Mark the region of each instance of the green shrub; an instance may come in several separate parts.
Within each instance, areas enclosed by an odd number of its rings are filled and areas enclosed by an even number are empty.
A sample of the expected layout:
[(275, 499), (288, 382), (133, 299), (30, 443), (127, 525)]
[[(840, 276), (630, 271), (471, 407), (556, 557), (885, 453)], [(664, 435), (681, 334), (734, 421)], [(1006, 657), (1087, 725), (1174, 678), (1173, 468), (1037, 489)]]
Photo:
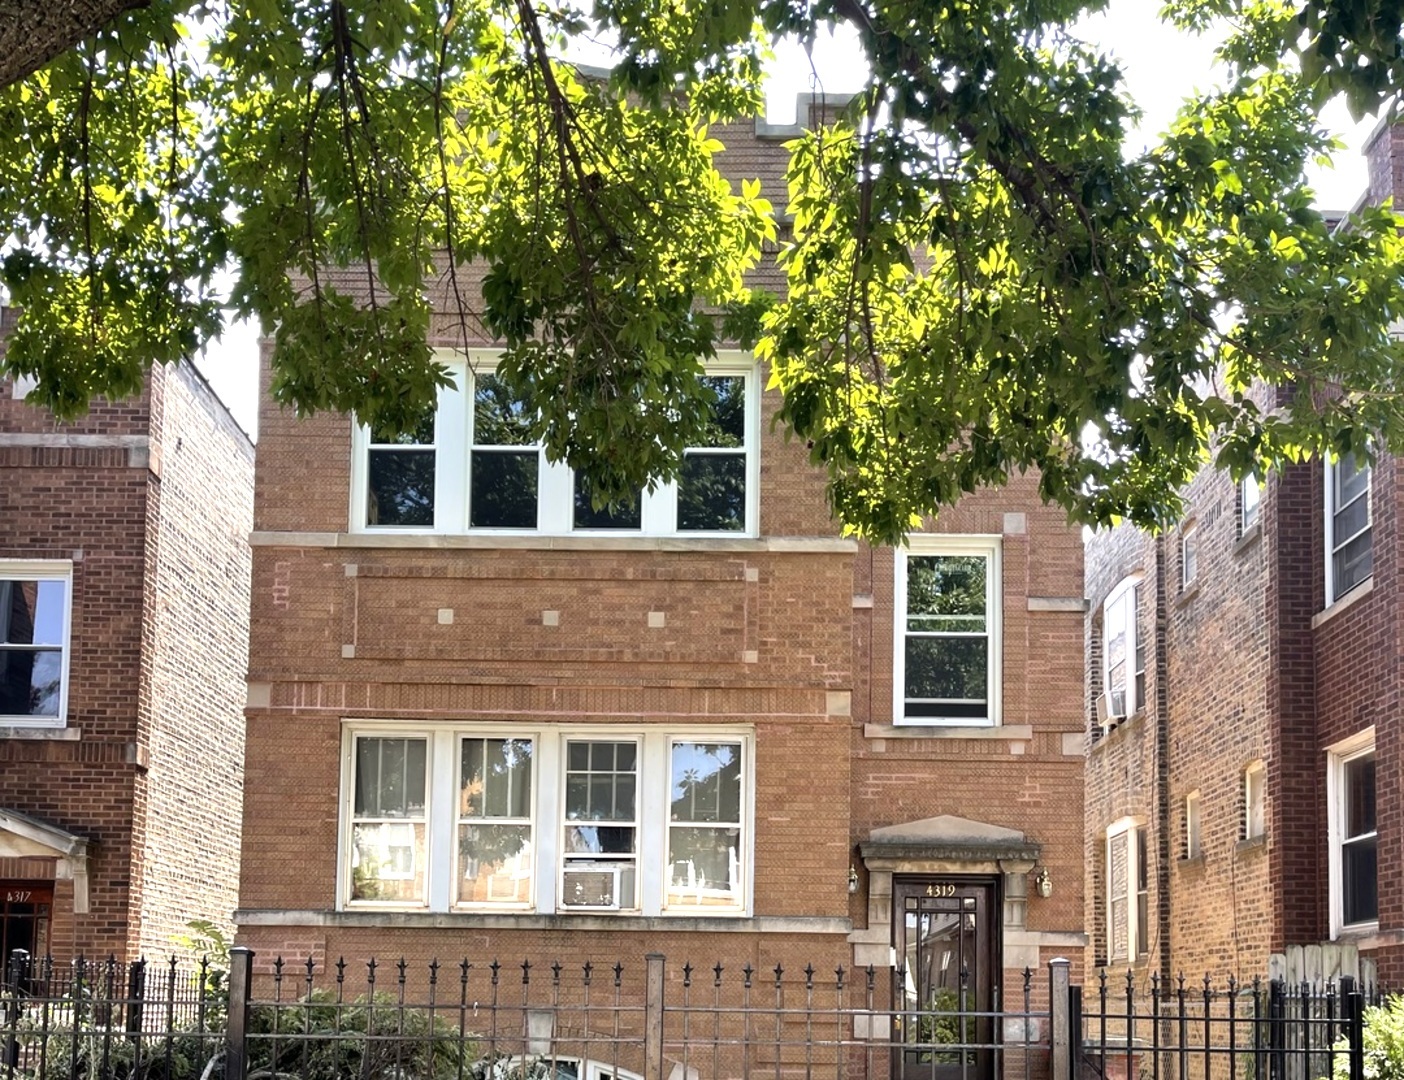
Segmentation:
[(443, 1018), (419, 1008), (400, 1007), (393, 994), (382, 993), (339, 1004), (331, 990), (314, 990), (308, 997), (290, 1006), (256, 1006), (251, 1010), (248, 1028), (250, 1080), (296, 1077), (300, 1080), (447, 1080), (461, 1076), (475, 1057), (475, 1042)]
[[(1365, 1011), (1362, 1043), (1365, 1080), (1404, 1080), (1404, 997), (1396, 996), (1387, 1000), (1384, 1005), (1368, 1007)], [(1349, 1080), (1348, 1042), (1343, 1039), (1337, 1042), (1333, 1070), (1333, 1080)]]

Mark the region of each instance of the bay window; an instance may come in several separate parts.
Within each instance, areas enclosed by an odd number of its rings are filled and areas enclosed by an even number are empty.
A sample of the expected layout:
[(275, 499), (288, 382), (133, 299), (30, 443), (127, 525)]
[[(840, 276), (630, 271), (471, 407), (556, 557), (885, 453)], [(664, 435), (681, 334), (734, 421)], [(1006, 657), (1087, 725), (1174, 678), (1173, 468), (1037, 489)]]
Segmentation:
[(431, 730), (412, 724), (347, 723), (341, 906), (446, 911), (744, 915), (748, 907), (752, 805), (750, 733), (729, 728), (697, 732), (556, 726), (511, 731), (470, 724), (436, 726)]

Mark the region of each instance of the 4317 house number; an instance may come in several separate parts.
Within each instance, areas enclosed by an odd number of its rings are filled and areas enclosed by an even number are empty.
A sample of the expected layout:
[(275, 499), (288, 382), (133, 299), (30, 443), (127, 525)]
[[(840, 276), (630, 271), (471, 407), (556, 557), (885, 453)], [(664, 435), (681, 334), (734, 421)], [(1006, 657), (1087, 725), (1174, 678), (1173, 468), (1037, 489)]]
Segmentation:
[(936, 883), (928, 885), (925, 894), (928, 897), (935, 897), (940, 898), (956, 896), (957, 887), (952, 883)]
[(34, 893), (30, 890), (7, 890), (6, 895), (6, 903), (27, 903), (31, 901)]

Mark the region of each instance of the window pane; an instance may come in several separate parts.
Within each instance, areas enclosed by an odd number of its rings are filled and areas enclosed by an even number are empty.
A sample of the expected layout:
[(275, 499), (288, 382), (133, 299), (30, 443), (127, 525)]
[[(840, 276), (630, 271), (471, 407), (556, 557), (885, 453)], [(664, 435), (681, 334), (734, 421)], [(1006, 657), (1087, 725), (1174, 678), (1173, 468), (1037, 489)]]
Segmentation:
[(462, 743), (460, 813), (461, 817), (531, 818), (531, 774), (533, 745), (530, 740), (494, 739), (464, 739)]
[(58, 718), (62, 685), (62, 650), (40, 649), (16, 649), (0, 648), (0, 716), (48, 718)]
[(1367, 460), (1362, 459), (1358, 461), (1352, 453), (1341, 458), (1335, 465), (1335, 508), (1339, 509), (1368, 491), (1370, 476), (1370, 467)]
[(357, 818), (406, 818), (423, 816), (425, 805), (425, 786), (427, 743), (424, 739), (364, 738), (357, 740), (356, 780), (354, 813)]
[(631, 826), (572, 824), (566, 830), (565, 851), (569, 854), (630, 855), (635, 851), (635, 828)]
[(1372, 552), (1371, 533), (1367, 531), (1335, 551), (1333, 555), (1333, 591), (1336, 596), (1340, 596), (1372, 575)]
[[(634, 821), (637, 774), (633, 771), (636, 749), (634, 743), (594, 742), (590, 743), (570, 743), (567, 756), (570, 763), (566, 778), (566, 795), (565, 816), (568, 821)], [(578, 762), (589, 761), (587, 772)], [(587, 749), (589, 754), (581, 755), (581, 748)]]
[(946, 700), (985, 700), (987, 692), (988, 670), (988, 643), (986, 638), (928, 637), (909, 636), (906, 641), (905, 696), (911, 698)]
[(740, 856), (740, 829), (676, 827), (669, 831), (669, 883), (667, 903), (671, 906), (734, 906), (741, 901)]
[(39, 645), (61, 646), (64, 642), (65, 601), (67, 593), (67, 582), (60, 580), (0, 580), (0, 644)]
[(394, 435), (386, 428), (372, 428), (369, 442), (375, 445), (435, 445), (435, 410), (431, 409), (423, 414), (418, 421), (407, 430)]
[(474, 527), (535, 529), (537, 525), (539, 451), (492, 451), (474, 450), (471, 455), (470, 525)]
[(532, 869), (534, 856), (529, 825), (461, 825), (459, 829), (459, 862), (460, 876), (457, 899), (459, 903), (529, 903), (532, 897)]
[(385, 526), (430, 527), (434, 525), (436, 458), (436, 451), (372, 450), (368, 453), (367, 525)]
[(743, 531), (745, 527), (746, 503), (746, 458), (744, 454), (686, 454), (678, 482), (678, 531)]
[(675, 822), (714, 823), (739, 823), (741, 809), (741, 747), (736, 744), (680, 743), (673, 744), (671, 770), (671, 820)]
[(694, 446), (709, 448), (737, 448), (745, 445), (745, 379), (740, 376), (705, 376), (700, 379), (701, 383), (711, 389), (716, 397), (703, 439)]
[(1371, 754), (1345, 762), (1343, 769), (1343, 784), (1345, 796), (1345, 840), (1376, 832), (1376, 819), (1375, 756)]
[(425, 830), (422, 822), (391, 822), (387, 823), (358, 823), (353, 826), (352, 847), (352, 900), (370, 900), (419, 902), (424, 898), (426, 857)]
[(642, 491), (638, 495), (632, 506), (621, 505), (612, 509), (606, 508), (599, 510), (593, 509), (585, 477), (577, 473), (575, 477), (574, 512), (573, 524), (576, 529), (603, 529), (638, 530), (641, 526)]
[(1257, 478), (1253, 476), (1244, 477), (1241, 486), (1241, 509), (1242, 529), (1246, 531), (1257, 522), (1259, 506), (1261, 499), (1261, 490)]
[(1369, 526), (1369, 508), (1368, 499), (1360, 498), (1335, 513), (1333, 523), (1333, 544), (1337, 548)]
[(1377, 881), (1377, 840), (1372, 836), (1367, 839), (1356, 841), (1342, 845), (1343, 906), (1342, 911), (1344, 923), (1349, 924), (1375, 920), (1378, 916)]
[(529, 446), (535, 443), (530, 430), (535, 417), (523, 400), (514, 396), (501, 378), (494, 374), (482, 374), (474, 378), (474, 419), (473, 442), (474, 446)]
[(907, 561), (907, 610), (910, 630), (984, 630), (988, 560), (982, 556), (910, 556)]

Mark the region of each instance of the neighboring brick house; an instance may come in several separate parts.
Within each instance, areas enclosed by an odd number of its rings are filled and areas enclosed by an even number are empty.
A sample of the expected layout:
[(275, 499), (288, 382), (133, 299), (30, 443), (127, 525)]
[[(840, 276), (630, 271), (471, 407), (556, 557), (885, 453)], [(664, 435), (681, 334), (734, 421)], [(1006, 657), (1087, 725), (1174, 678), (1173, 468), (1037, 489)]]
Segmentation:
[[(924, 912), (978, 909), (959, 942), (986, 1005), (1001, 986), (1017, 999), (1021, 969), (1082, 951), (1082, 542), (1061, 511), (1041, 506), (1031, 477), (965, 500), (898, 553), (842, 539), (804, 446), (771, 427), (778, 399), (749, 355), (725, 351), (711, 368), (720, 437), (688, 454), (682, 479), (642, 498), (641, 513), (605, 518), (575, 504), (572, 477), (514, 434), (486, 342), (465, 367), (447, 318), (433, 341), (459, 381), (441, 397), (436, 422), (400, 442), (382, 442), (343, 415), (297, 419), (268, 398), (266, 356), (256, 482), (252, 620), (239, 940), (271, 958), (546, 961), (621, 960), (636, 967), (650, 950), (666, 954), (672, 979), (683, 962), (785, 969), (803, 992), (804, 969), (876, 964), (884, 995), (895, 959), (917, 955)], [(720, 129), (722, 169), (783, 192), (784, 141), (798, 130), (745, 124)], [(908, 992), (929, 1001), (941, 988), (912, 971)], [(777, 289), (784, 283), (772, 265), (759, 275)]]
[[(1348, 459), (1303, 464), (1237, 487), (1224, 473), (1206, 469), (1190, 485), (1183, 521), (1157, 538), (1125, 526), (1091, 536), (1087, 546), (1089, 747), (1086, 797), (1089, 964), (1168, 973), (1267, 975), (1270, 955), (1295, 945), (1354, 944), (1391, 986), (1404, 976), (1404, 846), (1399, 719), (1400, 559), (1395, 527), (1401, 490), (1396, 458), (1385, 456), (1373, 465)], [(1379, 128), (1367, 146), (1372, 201), (1404, 191), (1404, 128)]]
[(169, 954), (188, 921), (199, 916), (228, 926), (236, 898), (249, 567), (247, 540), (252, 504), (253, 447), (197, 371), (188, 365), (154, 370), (140, 396), (120, 403), (96, 402), (85, 418), (64, 424), (22, 399), (27, 387), (0, 378), (0, 905), (0, 951), (126, 959)]

